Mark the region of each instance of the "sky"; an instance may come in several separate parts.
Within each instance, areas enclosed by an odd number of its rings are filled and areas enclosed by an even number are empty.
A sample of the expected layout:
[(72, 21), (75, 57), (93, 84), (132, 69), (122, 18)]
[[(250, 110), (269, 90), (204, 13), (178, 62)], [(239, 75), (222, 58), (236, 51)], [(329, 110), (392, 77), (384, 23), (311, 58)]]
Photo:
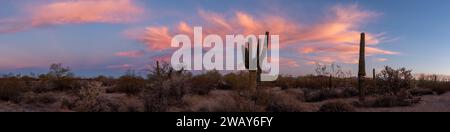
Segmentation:
[(61, 63), (72, 68), (78, 76), (110, 75), (117, 76), (124, 74), (127, 69), (143, 70), (153, 64), (155, 60), (168, 61), (175, 49), (170, 47), (170, 39), (177, 34), (192, 34), (192, 27), (202, 26), (205, 34), (218, 34), (222, 36), (229, 34), (262, 34), (267, 31), (280, 36), (281, 70), (282, 74), (301, 75), (314, 73), (315, 64), (337, 64), (342, 66), (344, 70), (350, 70), (355, 74), (358, 58), (359, 34), (364, 31), (367, 35), (367, 69), (380, 69), (386, 65), (397, 68), (405, 67), (417, 73), (443, 74), (450, 75), (450, 60), (446, 57), (450, 55), (450, 16), (450, 1), (446, 0), (294, 0), (38, 0), (0, 0), (0, 73), (42, 73), (47, 71), (50, 64)]

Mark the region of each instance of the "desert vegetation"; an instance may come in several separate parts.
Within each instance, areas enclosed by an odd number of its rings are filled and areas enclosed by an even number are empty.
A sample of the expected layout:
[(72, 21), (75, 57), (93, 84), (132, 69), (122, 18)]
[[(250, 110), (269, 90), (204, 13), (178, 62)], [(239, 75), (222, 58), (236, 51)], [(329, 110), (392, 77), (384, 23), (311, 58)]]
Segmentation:
[[(336, 112), (377, 111), (376, 108), (409, 107), (419, 104), (424, 96), (439, 96), (447, 93), (450, 89), (449, 79), (435, 75), (428, 75), (422, 74), (418, 76), (413, 75), (412, 71), (405, 68), (396, 69), (386, 66), (377, 74), (374, 68), (371, 78), (366, 76), (365, 53), (365, 36), (361, 33), (360, 58), (357, 77), (353, 75), (351, 71), (345, 71), (341, 66), (333, 64), (317, 64), (315, 74), (302, 76), (280, 75), (277, 81), (269, 82), (262, 82), (258, 79), (262, 71), (259, 64), (251, 71), (250, 62), (257, 63), (261, 56), (250, 58), (248, 49), (244, 47), (245, 60), (247, 71), (224, 73), (214, 70), (196, 74), (183, 70), (176, 70), (167, 63), (163, 62), (156, 62), (154, 66), (147, 69), (145, 75), (137, 74), (134, 70), (129, 70), (123, 75), (119, 77), (109, 77), (101, 76), (89, 78), (78, 77), (72, 72), (70, 67), (66, 67), (61, 64), (51, 64), (48, 73), (39, 75), (20, 75), (8, 74), (0, 77), (0, 111), (28, 111), (87, 112)], [(258, 50), (258, 54), (263, 51)]]
[(248, 85), (249, 73), (244, 71), (224, 74), (218, 71), (209, 71), (204, 73), (196, 74), (185, 71), (175, 71), (166, 63), (157, 63), (153, 68), (149, 68), (147, 75), (139, 75), (130, 70), (120, 77), (107, 77), (101, 76), (90, 78), (80, 78), (73, 74), (70, 68), (59, 64), (51, 65), (48, 73), (36, 76), (26, 75), (3, 75), (0, 79), (0, 111), (49, 111), (106, 112), (160, 112), (164, 111), (183, 112), (317, 112), (352, 112), (368, 108), (381, 108), (413, 106), (421, 101), (421, 96), (431, 95), (438, 96), (450, 90), (450, 83), (443, 78), (439, 78), (433, 75), (422, 75), (414, 77), (411, 70), (405, 68), (395, 69), (387, 66), (372, 78), (365, 78), (366, 97), (364, 101), (359, 101), (358, 78), (348, 75), (335, 65), (318, 65), (316, 75), (296, 76), (283, 75), (275, 82), (261, 82), (255, 91)]

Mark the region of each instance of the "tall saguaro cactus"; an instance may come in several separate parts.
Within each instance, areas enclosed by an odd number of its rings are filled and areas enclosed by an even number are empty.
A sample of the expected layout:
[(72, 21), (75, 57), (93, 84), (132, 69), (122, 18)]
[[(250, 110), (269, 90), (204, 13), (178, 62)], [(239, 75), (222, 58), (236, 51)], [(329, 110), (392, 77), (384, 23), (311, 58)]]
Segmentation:
[[(252, 46), (249, 44), (252, 42), (247, 43), (247, 47), (243, 48), (244, 56), (244, 60), (246, 69), (249, 71), (249, 86), (251, 90), (256, 90), (259, 86), (261, 82), (261, 75), (262, 73), (261, 62), (267, 55), (267, 51), (269, 44), (269, 32), (266, 32), (266, 37), (263, 43), (262, 50), (261, 49), (261, 42), (258, 38), (257, 43), (257, 50), (256, 57), (253, 57), (252, 51)], [(256, 70), (252, 68), (254, 68), (252, 64), (256, 64)]]
[(377, 88), (377, 81), (376, 74), (376, 70), (374, 67), (373, 72), (373, 82), (374, 88)]
[(359, 58), (359, 64), (358, 81), (358, 87), (360, 96), (359, 99), (360, 101), (364, 101), (365, 99), (365, 89), (364, 82), (366, 74), (365, 68), (365, 33), (361, 33), (360, 49)]

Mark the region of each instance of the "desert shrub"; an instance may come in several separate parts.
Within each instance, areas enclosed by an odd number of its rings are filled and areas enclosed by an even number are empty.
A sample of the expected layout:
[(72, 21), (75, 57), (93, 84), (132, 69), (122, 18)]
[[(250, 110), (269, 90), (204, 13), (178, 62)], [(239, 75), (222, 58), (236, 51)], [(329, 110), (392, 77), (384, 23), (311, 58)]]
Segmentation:
[(18, 78), (16, 77), (9, 77), (5, 78), (1, 78), (0, 81), (0, 100), (9, 101), (20, 102), (20, 101), (22, 94), (23, 93), (27, 91), (27, 89), (25, 83)]
[(412, 104), (404, 99), (401, 98), (396, 96), (384, 96), (377, 98), (374, 102), (374, 107), (389, 107), (404, 106), (408, 106), (412, 105)]
[(191, 74), (186, 72), (182, 70), (176, 71), (169, 65), (167, 63), (163, 63), (163, 65), (155, 67), (149, 70), (148, 81), (149, 87), (146, 88), (142, 97), (144, 102), (145, 111), (150, 112), (163, 112), (167, 111), (169, 105), (175, 105), (179, 103), (183, 96), (189, 92), (189, 83), (188, 83), (191, 79)]
[(335, 89), (321, 89), (319, 90), (310, 90), (306, 92), (306, 102), (318, 102), (323, 101), (329, 99), (339, 98), (341, 97), (340, 92)]
[(359, 95), (359, 91), (355, 88), (344, 88), (343, 90), (342, 88), (341, 96), (345, 98), (349, 98), (358, 96)]
[(379, 87), (380, 93), (387, 94), (397, 94), (402, 91), (408, 89), (413, 88), (414, 84), (413, 83), (413, 79), (414, 79), (411, 73), (413, 71), (409, 70), (406, 70), (406, 68), (402, 68), (395, 70), (387, 66), (385, 66), (384, 70), (381, 71), (381, 73), (377, 74), (377, 83)]
[(441, 95), (446, 93), (450, 90), (448, 88), (440, 87), (434, 87), (430, 89), (436, 94), (439, 95)]
[(248, 73), (244, 72), (240, 72), (238, 73), (230, 73), (224, 76), (223, 79), (225, 83), (230, 89), (238, 91), (244, 91), (248, 89), (248, 83), (246, 82), (250, 81), (248, 79)]
[(75, 111), (82, 112), (119, 112), (119, 108), (123, 105), (120, 101), (114, 101), (110, 100), (105, 96), (101, 96), (102, 90), (102, 84), (98, 82), (91, 82), (93, 83), (89, 83), (86, 87), (82, 87), (79, 91), (78, 96), (78, 98), (73, 105)]
[(291, 76), (279, 76), (279, 78), (275, 81), (275, 85), (278, 87), (282, 88), (283, 89), (295, 88), (296, 86), (297, 81), (296, 78), (295, 78)]
[(260, 106), (256, 105), (254, 101), (247, 99), (249, 98), (239, 96), (236, 94), (232, 94), (234, 95), (228, 95), (221, 98), (217, 98), (213, 101), (214, 103), (215, 104), (210, 104), (210, 107), (208, 108), (202, 108), (198, 111), (203, 112), (262, 112), (263, 110)]
[(271, 96), (271, 99), (266, 109), (267, 112), (307, 112), (308, 110), (301, 102), (291, 95), (287, 94), (273, 94), (275, 95)]
[(419, 88), (416, 88), (408, 90), (408, 93), (414, 96), (418, 96), (429, 95), (435, 94), (433, 92), (433, 90), (429, 89)]
[(450, 80), (446, 77), (441, 76), (437, 75), (431, 75), (421, 74), (418, 78), (417, 82), (417, 86), (420, 88), (427, 88), (431, 89), (434, 92), (439, 95), (446, 93), (446, 92), (450, 91), (450, 83), (447, 81)]
[(344, 102), (338, 101), (334, 102), (330, 102), (325, 104), (321, 106), (318, 112), (354, 112), (356, 111), (354, 107), (350, 104)]
[(302, 101), (305, 101), (305, 94), (304, 90), (300, 89), (288, 89), (284, 91), (287, 93), (285, 94), (293, 95), (291, 96), (295, 97), (296, 100), (304, 102)]
[(41, 87), (39, 90), (45, 91), (58, 90), (76, 90), (80, 88), (78, 84), (77, 86), (77, 81), (74, 77), (74, 75), (69, 67), (65, 67), (64, 68), (62, 64), (52, 64), (49, 69), (50, 70), (46, 75), (42, 75), (41, 74), (40, 79), (42, 83), (46, 83), (45, 87)]
[(26, 104), (51, 104), (55, 103), (59, 100), (58, 95), (57, 95), (53, 93), (42, 93), (38, 94), (33, 92), (28, 92), (24, 94), (22, 98), (22, 102)]
[(101, 92), (101, 84), (97, 82), (98, 83), (91, 83), (87, 86), (80, 89), (78, 94), (78, 98), (75, 104), (75, 108), (73, 108), (77, 111), (84, 112), (93, 112), (92, 109), (97, 103), (97, 99)]
[(103, 86), (110, 87), (112, 87), (115, 83), (115, 79), (112, 77), (108, 77), (100, 75), (101, 76), (98, 76), (92, 79), (95, 81), (100, 82), (101, 82)]
[(214, 70), (212, 71), (208, 71), (207, 73), (195, 76), (191, 78), (189, 82), (191, 83), (191, 92), (195, 93), (196, 94), (204, 95), (208, 94), (211, 90), (219, 88), (219, 86), (222, 82), (222, 76), (218, 71)]
[(129, 95), (136, 95), (142, 92), (146, 85), (145, 79), (137, 75), (136, 75), (134, 71), (127, 71), (127, 73), (119, 78), (118, 78), (114, 88), (114, 91), (125, 93)]
[(250, 100), (252, 100), (258, 105), (267, 105), (270, 101), (271, 94), (270, 93), (268, 90), (257, 90), (254, 94), (253, 92), (253, 96), (252, 94)]

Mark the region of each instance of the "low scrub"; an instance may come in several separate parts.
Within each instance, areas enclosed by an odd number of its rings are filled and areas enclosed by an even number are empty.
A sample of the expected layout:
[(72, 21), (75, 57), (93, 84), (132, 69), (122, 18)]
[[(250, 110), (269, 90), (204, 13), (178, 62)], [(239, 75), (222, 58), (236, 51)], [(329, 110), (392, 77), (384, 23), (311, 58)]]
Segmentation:
[(318, 112), (354, 112), (356, 111), (354, 107), (350, 104), (344, 102), (338, 101), (334, 102), (330, 102), (325, 104), (321, 106)]
[(14, 77), (7, 77), (9, 78), (4, 78), (0, 79), (0, 100), (18, 102), (20, 102), (21, 97), (24, 92), (28, 90), (27, 89), (25, 83), (18, 78)]
[(306, 93), (306, 102), (318, 102), (323, 101), (329, 99), (340, 98), (341, 96), (341, 94), (338, 90), (334, 89), (321, 89), (319, 90), (311, 90), (307, 92)]

